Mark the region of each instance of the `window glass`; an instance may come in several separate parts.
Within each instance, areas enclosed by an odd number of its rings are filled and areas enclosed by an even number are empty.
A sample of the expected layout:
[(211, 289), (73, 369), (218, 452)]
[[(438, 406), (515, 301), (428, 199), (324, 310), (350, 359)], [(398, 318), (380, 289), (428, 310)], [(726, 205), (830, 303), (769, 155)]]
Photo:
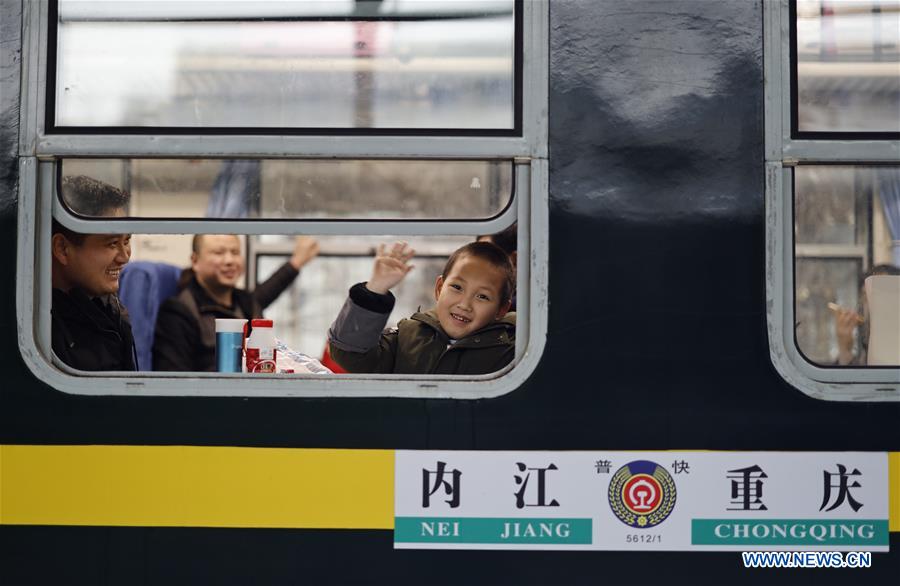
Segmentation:
[(900, 133), (900, 0), (796, 0), (796, 125), (799, 132), (871, 132)]
[[(797, 292), (796, 301), (796, 336), (798, 346), (809, 360), (821, 365), (837, 365), (839, 349), (838, 333), (835, 314), (827, 304), (832, 303), (850, 309), (857, 310), (859, 302), (859, 277), (862, 273), (862, 262), (858, 259), (814, 258), (798, 258), (796, 266)], [(850, 352), (858, 351), (859, 339), (858, 327), (850, 330)]]
[(795, 178), (797, 190), (795, 223), (797, 243), (801, 245), (852, 245), (865, 241), (868, 226), (866, 220), (868, 212), (866, 204), (872, 193), (872, 173), (859, 173), (855, 167), (835, 166), (802, 166), (797, 168)]
[[(900, 322), (892, 323), (891, 313), (871, 313), (865, 285), (866, 277), (900, 275), (900, 167), (878, 166), (809, 166), (795, 168), (795, 286), (796, 340), (799, 348), (809, 361), (824, 366), (867, 366), (867, 352), (875, 323), (881, 340), (900, 338)], [(887, 299), (888, 304), (900, 305), (900, 296), (895, 300)]]
[[(360, 160), (307, 159), (303, 160), (65, 159), (62, 163), (62, 178), (84, 175), (112, 184), (132, 193), (127, 216), (137, 218), (222, 218), (379, 220), (384, 219), (434, 219), (457, 220), (484, 219), (496, 216), (506, 208), (512, 198), (513, 164), (507, 161)], [(90, 217), (103, 217), (104, 211), (95, 209), (84, 199), (77, 201), (67, 195), (66, 189), (59, 189), (63, 201), (75, 213)]]
[[(319, 368), (319, 361), (338, 374), (344, 372), (326, 353), (329, 329), (347, 300), (351, 286), (370, 279), (378, 246), (403, 241), (416, 252), (410, 261), (413, 269), (398, 283), (390, 288), (396, 302), (384, 325), (394, 327), (401, 320), (436, 307), (435, 285), (453, 251), (476, 239), (471, 236), (362, 236), (210, 235), (106, 234), (79, 236), (54, 275), (53, 301), (58, 337), (53, 340), (53, 350), (60, 361), (78, 370), (132, 370), (132, 363), (141, 371), (174, 372), (215, 371), (216, 359), (209, 341), (215, 318), (247, 318), (250, 310), (272, 321), (273, 332), (283, 353), (280, 369), (300, 368), (297, 373), (329, 374)], [(98, 337), (87, 323), (116, 327), (121, 338)], [(113, 318), (109, 323), (95, 311), (94, 304)], [(121, 340), (134, 339), (133, 353)], [(128, 328), (122, 325), (121, 315), (127, 316)], [(56, 261), (60, 262), (60, 251), (54, 252)], [(129, 241), (119, 246), (121, 238)]]
[(55, 84), (55, 124), (59, 127), (252, 128), (305, 129), (473, 129), (512, 130), (514, 126), (514, 0), (390, 0), (382, 2), (257, 1), (177, 2), (59, 0)]

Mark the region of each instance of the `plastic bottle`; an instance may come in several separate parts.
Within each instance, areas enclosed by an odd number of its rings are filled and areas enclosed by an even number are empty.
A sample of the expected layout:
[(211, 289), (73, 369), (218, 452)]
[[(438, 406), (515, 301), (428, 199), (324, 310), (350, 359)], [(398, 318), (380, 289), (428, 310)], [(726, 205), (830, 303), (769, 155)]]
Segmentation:
[(253, 319), (251, 322), (252, 330), (250, 335), (247, 339), (246, 350), (246, 368), (248, 373), (260, 373), (273, 374), (277, 372), (276, 365), (276, 340), (274, 332), (273, 321), (265, 319)]

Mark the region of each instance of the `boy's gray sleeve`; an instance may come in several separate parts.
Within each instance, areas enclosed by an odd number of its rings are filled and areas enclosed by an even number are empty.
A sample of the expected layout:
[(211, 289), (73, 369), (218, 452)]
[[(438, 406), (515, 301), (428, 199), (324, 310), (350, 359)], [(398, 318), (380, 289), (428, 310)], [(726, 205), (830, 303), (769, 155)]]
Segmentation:
[(364, 283), (359, 283), (350, 289), (349, 297), (329, 330), (328, 336), (330, 356), (342, 367), (349, 372), (362, 373), (388, 373), (393, 371), (397, 337), (396, 333), (382, 333), (396, 301), (389, 291), (385, 296), (367, 290)]
[(383, 295), (367, 290), (364, 282), (354, 285), (349, 292), (349, 296), (329, 331), (328, 338), (331, 344), (341, 350), (358, 353), (364, 353), (378, 345), (381, 334), (385, 327), (395, 303), (395, 297), (389, 292)]
[(352, 298), (348, 298), (328, 332), (329, 343), (342, 350), (357, 353), (364, 353), (377, 346), (390, 314), (373, 311), (365, 308), (354, 302)]

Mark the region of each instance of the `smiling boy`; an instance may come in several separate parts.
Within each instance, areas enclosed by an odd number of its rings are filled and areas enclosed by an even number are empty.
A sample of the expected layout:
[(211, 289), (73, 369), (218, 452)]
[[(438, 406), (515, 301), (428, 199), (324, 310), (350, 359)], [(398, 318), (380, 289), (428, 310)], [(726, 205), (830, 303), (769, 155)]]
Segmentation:
[[(128, 263), (131, 253), (131, 234), (82, 234), (71, 231), (54, 220), (51, 239), (52, 320), (51, 341), (53, 351), (63, 362), (76, 369), (90, 371), (135, 371), (134, 345), (131, 327), (117, 295), (121, 270)], [(61, 183), (62, 194), (68, 205), (80, 214), (93, 217), (120, 217), (125, 215), (129, 197), (125, 191), (85, 176), (65, 176)]]
[(329, 331), (330, 355), (349, 372), (421, 374), (484, 374), (498, 371), (511, 362), (515, 352), (515, 314), (508, 312), (514, 289), (514, 270), (508, 256), (496, 245), (486, 242), (474, 242), (464, 246), (453, 253), (435, 283), (436, 307), (399, 322), (397, 328), (383, 331), (395, 302), (390, 289), (399, 283), (413, 267), (409, 263), (414, 253), (405, 243), (397, 243), (389, 250), (380, 245), (370, 281), (352, 286), (348, 299)]

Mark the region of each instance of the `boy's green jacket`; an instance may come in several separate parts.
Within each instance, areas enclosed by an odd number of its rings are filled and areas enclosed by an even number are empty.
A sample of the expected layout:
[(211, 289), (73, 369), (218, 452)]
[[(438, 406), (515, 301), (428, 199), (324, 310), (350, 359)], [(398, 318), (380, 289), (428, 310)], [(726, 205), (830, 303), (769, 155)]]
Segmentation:
[(329, 347), (332, 358), (346, 370), (353, 373), (446, 374), (474, 375), (495, 372), (512, 362), (515, 352), (515, 312), (450, 345), (448, 336), (441, 327), (434, 310), (416, 313), (410, 318), (399, 321), (398, 327), (382, 332), (390, 313), (372, 311), (354, 303), (353, 299), (348, 299), (329, 332)]

